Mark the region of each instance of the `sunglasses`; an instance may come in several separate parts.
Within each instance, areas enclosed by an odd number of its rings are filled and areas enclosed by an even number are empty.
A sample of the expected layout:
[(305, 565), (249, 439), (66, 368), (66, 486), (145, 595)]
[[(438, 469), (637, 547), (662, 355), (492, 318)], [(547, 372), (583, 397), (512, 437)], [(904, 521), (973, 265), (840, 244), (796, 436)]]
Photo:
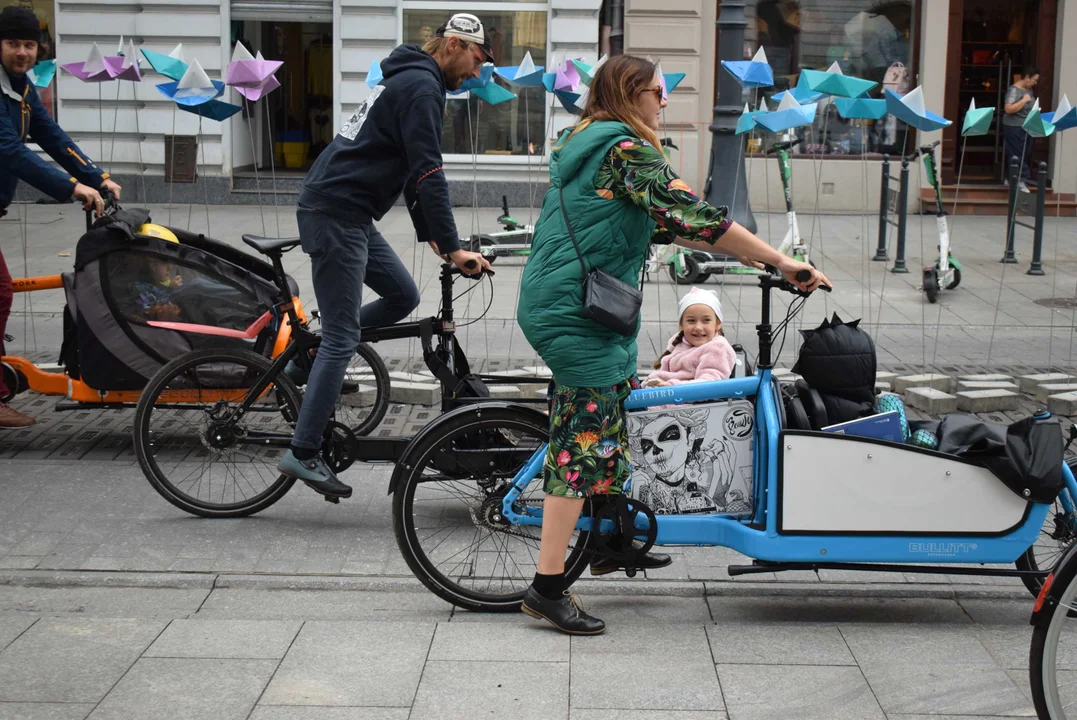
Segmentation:
[(641, 91), (640, 90), (640, 94), (653, 93), (660, 102), (663, 95), (663, 90), (661, 86), (658, 87), (648, 88)]

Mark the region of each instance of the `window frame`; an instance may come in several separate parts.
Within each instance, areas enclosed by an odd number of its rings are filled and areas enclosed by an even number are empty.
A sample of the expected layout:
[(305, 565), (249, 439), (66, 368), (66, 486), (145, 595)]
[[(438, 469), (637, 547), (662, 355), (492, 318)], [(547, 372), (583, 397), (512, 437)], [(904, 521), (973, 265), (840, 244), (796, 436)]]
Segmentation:
[[(406, 11), (413, 10), (427, 11), (440, 10), (446, 12), (446, 18), (457, 12), (541, 12), (546, 14), (546, 48), (547, 66), (552, 55), (553, 44), (551, 40), (552, 12), (549, 2), (513, 2), (504, 0), (495, 2), (468, 2), (463, 5), (442, 0), (403, 0), (400, 4), (397, 33), (398, 44), (404, 43), (404, 15)], [(456, 153), (443, 153), (443, 159), (446, 164), (458, 165), (462, 163), (497, 166), (526, 166), (533, 163), (535, 158), (545, 158), (545, 149), (542, 155), (491, 155)], [(546, 142), (545, 133), (550, 124), (551, 112), (551, 104), (548, 99), (543, 104), (543, 138), (531, 139), (536, 145), (540, 143), (544, 146)], [(469, 99), (470, 92), (456, 95), (446, 94), (446, 101)]]

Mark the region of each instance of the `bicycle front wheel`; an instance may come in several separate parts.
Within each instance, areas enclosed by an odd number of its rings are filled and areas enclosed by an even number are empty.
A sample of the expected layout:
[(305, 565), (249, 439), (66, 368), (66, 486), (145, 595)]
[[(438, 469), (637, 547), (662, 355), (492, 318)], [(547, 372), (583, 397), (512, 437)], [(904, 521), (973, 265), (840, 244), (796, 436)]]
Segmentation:
[(1049, 594), (1058, 600), (1041, 611), (1049, 613), (1048, 617), (1037, 621), (1034, 629), (1030, 649), (1029, 666), (1029, 679), (1037, 717), (1043, 720), (1072, 720), (1077, 717), (1077, 668), (1072, 648), (1077, 644), (1077, 613), (1072, 609), (1077, 598), (1077, 579), (1073, 575), (1071, 567), (1067, 572), (1066, 565), (1073, 563), (1073, 556), (1071, 552), (1056, 571), (1055, 583), (1065, 583), (1065, 587), (1052, 587)]
[[(475, 611), (517, 612), (536, 571), (541, 527), (510, 524), (502, 515), (502, 504), (515, 476), (547, 442), (549, 421), (545, 414), (525, 408), (497, 406), (472, 406), (443, 416), (417, 438), (397, 464), (393, 510), (394, 528), (400, 549), (411, 570), (433, 593), (456, 606)], [(574, 583), (588, 563), (586, 548), (591, 533), (576, 531), (565, 567), (566, 582)], [(535, 477), (516, 501), (517, 508), (541, 509), (544, 497), (540, 481)]]
[(254, 384), (269, 371), (270, 361), (256, 353), (235, 349), (213, 349), (189, 353), (165, 365), (147, 384), (137, 406), (133, 431), (135, 452), (144, 474), (159, 494), (175, 506), (194, 515), (211, 518), (240, 517), (259, 512), (279, 500), (295, 482), (275, 469), (283, 449), (277, 445), (291, 437), (301, 404), (299, 392), (282, 372), (241, 416), (238, 411)]

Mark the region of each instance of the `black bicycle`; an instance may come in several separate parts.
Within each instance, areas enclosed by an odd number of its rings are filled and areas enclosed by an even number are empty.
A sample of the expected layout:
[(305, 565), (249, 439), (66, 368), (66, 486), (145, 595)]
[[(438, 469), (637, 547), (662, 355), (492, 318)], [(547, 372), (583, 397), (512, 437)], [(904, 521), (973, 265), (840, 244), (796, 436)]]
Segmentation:
[[(298, 318), (282, 263), (282, 254), (299, 245), (299, 238), (242, 237), (245, 243), (267, 256), (274, 268), (277, 293), (274, 298), (276, 312), (289, 318), (292, 329), (289, 345), (273, 359), (239, 349), (213, 349), (190, 352), (165, 365), (148, 383), (138, 403), (133, 430), (135, 454), (150, 483), (169, 503), (201, 517), (240, 517), (259, 512), (279, 500), (295, 482), (276, 470), (278, 458), (290, 443), (302, 400), (293, 376), (308, 372), (322, 337)], [(410, 338), (420, 339), (425, 363), (441, 384), (443, 410), (488, 398), (487, 383), (547, 382), (543, 379), (473, 374), (457, 340), (453, 306), (455, 281), (460, 278), (482, 279), (482, 274), (466, 275), (453, 265), (443, 264), (440, 274), (442, 301), (438, 314), (418, 321), (362, 329), (364, 353), (379, 360), (367, 363), (371, 370), (345, 379), (353, 384), (341, 402), (376, 403), (379, 418), (388, 402), (390, 381), (384, 365), (367, 343)], [(407, 437), (363, 437), (334, 415), (323, 438), (322, 455), (335, 472), (342, 472), (356, 462), (396, 462), (412, 439)]]

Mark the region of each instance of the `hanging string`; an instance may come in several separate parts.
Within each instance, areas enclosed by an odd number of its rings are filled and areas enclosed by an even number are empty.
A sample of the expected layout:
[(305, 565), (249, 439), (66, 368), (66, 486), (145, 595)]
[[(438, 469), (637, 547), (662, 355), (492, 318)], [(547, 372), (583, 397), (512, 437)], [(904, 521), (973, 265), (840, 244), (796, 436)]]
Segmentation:
[(112, 172), (114, 161), (114, 154), (116, 134), (117, 135), (119, 107), (120, 92), (122, 85), (121, 81), (116, 80), (117, 88), (116, 99), (114, 105), (114, 120), (109, 158), (109, 172)]
[(867, 140), (866, 119), (860, 119), (861, 141), (862, 193), (861, 237), (863, 238), (864, 252), (860, 262), (861, 276), (866, 283), (866, 293), (864, 284), (861, 285), (861, 317), (870, 320), (871, 310), (871, 285), (870, 262), (866, 257), (872, 253), (871, 240), (869, 236), (868, 209), (868, 189)]
[(174, 102), (173, 107), (173, 113), (172, 140), (170, 154), (171, 157), (169, 165), (171, 172), (171, 177), (168, 178), (168, 225), (172, 226), (172, 199), (173, 187), (175, 183), (175, 155), (176, 133), (176, 124), (177, 108)]
[(247, 98), (243, 97), (244, 111), (247, 117), (248, 133), (250, 137), (254, 170), (256, 181), (256, 191), (258, 199), (260, 217), (262, 228), (262, 235), (266, 236), (266, 227), (264, 213), (264, 207), (261, 194), (261, 184), (258, 164), (258, 157), (253, 126), (253, 104)]
[[(998, 295), (997, 296), (987, 359), (987, 365), (990, 366), (994, 339), (1003, 289), (1006, 267), (1009, 263), (1003, 262), (1000, 275)], [(1022, 145), (1022, 151), (1018, 168), (1018, 178), (1010, 178), (1010, 183), (1020, 182), (1021, 175), (1021, 171), (1024, 167), (1025, 157), (1025, 152), (1029, 142), (1026, 138)], [(1008, 220), (1007, 231), (1008, 238), (1014, 231), (1017, 209), (1017, 202), (1015, 201), (1013, 209)]]
[[(211, 236), (209, 202), (209, 194), (208, 181), (203, 177), (204, 192), (205, 194), (205, 205), (207, 226), (206, 227), (206, 237)], [(203, 118), (199, 114), (199, 145), (201, 150), (203, 171), (206, 172), (205, 147), (202, 138), (202, 122)]]
[[(886, 280), (889, 274), (884, 261), (881, 268), (881, 277), (879, 303), (879, 309), (876, 324), (876, 335), (878, 336), (881, 331), (881, 321), (883, 310), (885, 306), (885, 292)], [(902, 142), (900, 146), (901, 151), (900, 158), (902, 165), (904, 162), (910, 125), (906, 124)], [(888, 257), (891, 238), (896, 231), (891, 224), (886, 233), (885, 249)], [(905, 203), (905, 207), (899, 208), (897, 212), (905, 212), (907, 207), (907, 198), (900, 198)]]
[(276, 233), (279, 238), (280, 235), (280, 227), (277, 188), (277, 182), (275, 170), (275, 152), (276, 144), (273, 138), (271, 120), (271, 112), (266, 102), (266, 108), (267, 132), (271, 145), (270, 159), (273, 197), (274, 213), (276, 225)]
[[(1073, 293), (1071, 308), (1075, 311), (1071, 313), (1069, 346), (1067, 359), (1071, 365), (1071, 372), (1077, 373), (1077, 365), (1073, 365), (1073, 350), (1075, 331), (1075, 326), (1077, 326), (1077, 284), (1075, 284), (1074, 295)], [(1062, 222), (1059, 218), (1058, 223)]]
[[(103, 111), (102, 82), (97, 83), (98, 91), (99, 129), (99, 151), (98, 156), (103, 158), (104, 152), (104, 134)], [(111, 173), (111, 161), (108, 169)]]
[[(827, 145), (827, 132), (831, 103), (826, 103), (824, 111), (824, 119), (818, 143), (815, 143), (815, 151), (813, 155), (813, 171), (815, 182), (815, 205), (807, 248), (807, 258), (811, 259), (814, 255), (813, 251), (814, 245), (816, 224), (819, 223), (819, 252), (817, 266), (821, 271), (825, 269), (822, 224), (820, 216), (821, 174), (821, 148)], [(806, 317), (802, 312), (797, 318), (797, 330), (794, 334), (793, 342), (794, 352), (799, 354), (799, 341)], [(824, 292), (823, 296), (824, 306), (824, 317), (829, 316), (829, 294)], [(811, 127), (814, 140), (814, 123)], [(796, 239), (795, 234), (792, 239), (795, 244)], [(792, 187), (789, 195), (792, 197)], [(790, 187), (793, 179), (790, 178)]]
[[(1052, 275), (1052, 288), (1051, 297), (1056, 298), (1058, 271), (1059, 228), (1060, 222), (1060, 197), (1059, 188), (1055, 188), (1056, 198), (1055, 233)], [(1050, 330), (1048, 354), (1048, 372), (1053, 372), (1053, 346), (1056, 310), (1052, 307), (1050, 311)], [(1063, 153), (1064, 134), (1059, 135), (1059, 157), (1065, 157)], [(1040, 182), (1045, 182), (1045, 179), (1040, 179)]]
[[(729, 207), (730, 215), (735, 211), (737, 194), (739, 189), (740, 170), (742, 165), (746, 165), (746, 194), (748, 193), (747, 186), (750, 181), (750, 174), (751, 166), (747, 161), (747, 149), (754, 139), (755, 131), (754, 126), (749, 135), (747, 144), (742, 139), (738, 148), (733, 187), (733, 195)], [(725, 287), (730, 268), (724, 268), (719, 281), (719, 297), (727, 297), (726, 287)], [(743, 305), (743, 282), (738, 282), (738, 297), (736, 307), (739, 321), (744, 319), (740, 315)], [(757, 106), (759, 89), (753, 87), (752, 96), (752, 104), (749, 109)], [(740, 328), (742, 322), (738, 322), (733, 330), (734, 343), (738, 343)], [(711, 165), (710, 180), (714, 182), (715, 175), (722, 171), (719, 167)], [(746, 210), (751, 206), (746, 197)]]
[[(33, 350), (36, 354), (38, 350), (35, 321), (33, 311), (31, 292), (23, 292), (24, 312), (23, 346), (25, 349), (28, 337), (32, 337)], [(23, 272), (25, 277), (30, 277), (28, 261), (28, 225), (29, 203), (22, 203), (20, 210), (22, 236)], [(27, 324), (29, 322), (30, 334), (27, 334)]]
[[(920, 191), (923, 186), (922, 184), (923, 176), (922, 169), (923, 165), (922, 158), (918, 158), (922, 161), (917, 163), (918, 180), (917, 185), (919, 205), (918, 215), (919, 219), (920, 251), (921, 267), (926, 261), (926, 257), (924, 253), (924, 233), (923, 218), (924, 216), (922, 195)], [(922, 366), (926, 369), (926, 304), (923, 300), (927, 298), (923, 298), (920, 304), (921, 310), (921, 326)]]
[(133, 101), (134, 99), (134, 111), (136, 128), (137, 150), (139, 167), (138, 174), (141, 193), (141, 202), (148, 203), (145, 184), (145, 167), (142, 146), (143, 138), (140, 127), (140, 112), (141, 108), (137, 96), (137, 88), (135, 84), (131, 82)]
[[(965, 136), (960, 155), (958, 172), (953, 205), (953, 209), (949, 223), (949, 229), (950, 245), (952, 245), (954, 228), (957, 214), (963, 168), (968, 139)], [(936, 323), (935, 340), (933, 350), (932, 365), (934, 366), (937, 361), (938, 340), (941, 332), (941, 315), (943, 311), (942, 303), (938, 303), (938, 311)], [(949, 257), (942, 259), (942, 268), (949, 268)], [(936, 168), (936, 179), (938, 182), (938, 168)]]

